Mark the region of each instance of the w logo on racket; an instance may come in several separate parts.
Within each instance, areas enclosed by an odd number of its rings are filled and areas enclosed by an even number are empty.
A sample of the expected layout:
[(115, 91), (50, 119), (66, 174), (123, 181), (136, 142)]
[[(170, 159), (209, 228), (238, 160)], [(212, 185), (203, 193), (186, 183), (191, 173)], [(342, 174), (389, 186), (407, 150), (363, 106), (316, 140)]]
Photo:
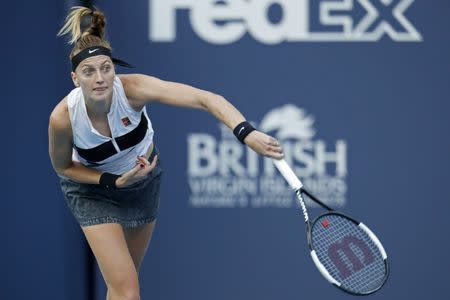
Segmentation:
[(355, 273), (361, 270), (366, 266), (370, 264), (374, 261), (374, 257), (371, 251), (367, 245), (361, 240), (354, 236), (349, 235), (345, 237), (341, 240), (331, 245), (328, 249), (328, 255), (331, 260), (339, 271), (339, 275), (343, 280)]

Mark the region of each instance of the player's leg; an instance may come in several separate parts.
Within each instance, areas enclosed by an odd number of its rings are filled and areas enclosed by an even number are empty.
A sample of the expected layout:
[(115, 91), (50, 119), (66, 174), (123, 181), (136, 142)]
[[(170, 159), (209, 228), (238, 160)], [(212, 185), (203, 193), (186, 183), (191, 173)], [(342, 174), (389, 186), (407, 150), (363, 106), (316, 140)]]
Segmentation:
[(107, 300), (114, 300), (118, 299), (125, 300), (140, 300), (140, 294), (138, 276), (134, 263), (129, 251), (121, 224), (100, 224), (82, 228), (88, 242), (95, 256), (108, 289)]
[(127, 245), (135, 266), (137, 273), (139, 273), (140, 266), (147, 250), (153, 233), (154, 228), (156, 224), (156, 220), (152, 221), (152, 222), (139, 227), (133, 228), (124, 228), (124, 232)]

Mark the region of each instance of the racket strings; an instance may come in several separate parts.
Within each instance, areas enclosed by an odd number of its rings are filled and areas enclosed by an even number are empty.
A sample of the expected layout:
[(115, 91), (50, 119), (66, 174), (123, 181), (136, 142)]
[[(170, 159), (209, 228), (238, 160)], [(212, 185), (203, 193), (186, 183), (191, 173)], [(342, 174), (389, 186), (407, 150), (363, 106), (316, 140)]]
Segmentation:
[(361, 228), (351, 221), (343, 216), (332, 214), (328, 214), (318, 218), (313, 225), (311, 232), (312, 244), (320, 261), (332, 277), (336, 279), (341, 285), (341, 287), (346, 289), (355, 293), (367, 293), (376, 289), (382, 285), (385, 279), (387, 271), (383, 258), (378, 248), (366, 233)]

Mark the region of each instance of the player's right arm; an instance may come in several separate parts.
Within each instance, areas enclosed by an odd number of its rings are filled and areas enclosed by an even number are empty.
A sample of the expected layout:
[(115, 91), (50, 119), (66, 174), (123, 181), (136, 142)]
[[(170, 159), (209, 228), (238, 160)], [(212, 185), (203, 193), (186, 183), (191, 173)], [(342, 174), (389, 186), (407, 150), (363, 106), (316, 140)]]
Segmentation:
[(94, 169), (86, 167), (79, 163), (72, 160), (73, 142), (72, 130), (67, 105), (67, 100), (65, 97), (54, 109), (50, 116), (48, 132), (49, 138), (49, 154), (54, 169), (58, 174), (69, 178), (77, 182), (81, 183), (98, 184), (101, 174), (100, 172)]

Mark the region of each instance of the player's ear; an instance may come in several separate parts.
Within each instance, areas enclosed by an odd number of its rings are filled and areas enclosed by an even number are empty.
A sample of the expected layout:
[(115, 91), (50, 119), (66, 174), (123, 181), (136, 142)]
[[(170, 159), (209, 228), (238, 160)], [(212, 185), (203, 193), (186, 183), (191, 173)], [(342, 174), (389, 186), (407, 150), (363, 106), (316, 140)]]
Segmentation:
[(79, 87), (80, 86), (77, 76), (75, 72), (71, 72), (71, 77), (73, 82), (76, 87)]

